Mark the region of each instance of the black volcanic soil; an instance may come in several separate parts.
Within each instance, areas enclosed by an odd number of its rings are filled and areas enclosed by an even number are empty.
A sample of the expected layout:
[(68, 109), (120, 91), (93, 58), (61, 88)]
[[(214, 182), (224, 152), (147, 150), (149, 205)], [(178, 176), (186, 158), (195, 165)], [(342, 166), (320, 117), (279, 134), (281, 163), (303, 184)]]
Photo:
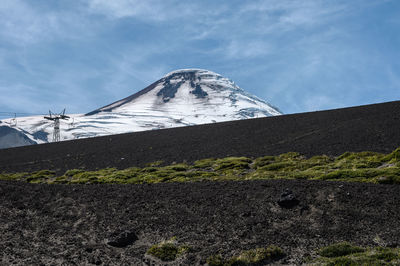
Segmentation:
[[(189, 244), (194, 251), (175, 264), (190, 265), (202, 264), (209, 255), (217, 253), (232, 255), (244, 250), (274, 244), (280, 246), (288, 255), (280, 264), (300, 264), (303, 258), (322, 246), (339, 241), (348, 241), (365, 246), (400, 246), (400, 186), (315, 181), (275, 180), (234, 182), (172, 183), (145, 185), (38, 185), (15, 182), (0, 181), (0, 235), (1, 265), (40, 265), (80, 265), (84, 264), (113, 265), (141, 265), (146, 251), (151, 245), (174, 236), (182, 243)], [(129, 230), (137, 235), (138, 240), (124, 248), (113, 247), (107, 244), (108, 237), (119, 230)], [(299, 204), (291, 209), (281, 208), (276, 202), (282, 191), (289, 187), (299, 199)]]
[(57, 170), (61, 175), (66, 169), (77, 168), (92, 169), (110, 167), (124, 168), (134, 166), (142, 166), (147, 163), (162, 160), (167, 163), (189, 161), (213, 157), (242, 156), (257, 157), (267, 155), (275, 155), (291, 151), (297, 151), (307, 156), (324, 154), (329, 155), (338, 155), (348, 151), (372, 151), (388, 153), (400, 146), (400, 101), (387, 103), (308, 113), (246, 120), (178, 128), (133, 133), (39, 145), (0, 150), (0, 172), (11, 172), (32, 171), (44, 169)]

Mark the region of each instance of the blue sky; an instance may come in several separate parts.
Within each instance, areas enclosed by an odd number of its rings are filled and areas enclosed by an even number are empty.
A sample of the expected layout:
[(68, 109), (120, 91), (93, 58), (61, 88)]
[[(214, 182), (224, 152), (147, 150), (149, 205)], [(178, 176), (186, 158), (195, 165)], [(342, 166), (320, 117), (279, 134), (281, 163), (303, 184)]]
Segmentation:
[(294, 113), (389, 101), (400, 100), (400, 1), (370, 0), (299, 0), (229, 1), (119, 0), (2, 0), (0, 6), (0, 112), (46, 113), (48, 109), (59, 111), (66, 107), (68, 113), (85, 113), (137, 92), (172, 70), (184, 68), (198, 68), (209, 69), (233, 80), (237, 85), (280, 108), (285, 113)]

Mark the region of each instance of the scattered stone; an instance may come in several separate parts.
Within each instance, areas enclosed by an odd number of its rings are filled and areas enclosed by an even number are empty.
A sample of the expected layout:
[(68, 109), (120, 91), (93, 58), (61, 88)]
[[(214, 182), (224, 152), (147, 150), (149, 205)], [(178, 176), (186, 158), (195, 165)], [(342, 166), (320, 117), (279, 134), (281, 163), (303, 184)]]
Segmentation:
[(96, 265), (101, 265), (102, 263), (101, 259), (96, 256), (91, 256), (88, 258), (88, 262), (91, 264)]
[(280, 196), (280, 197), (277, 202), (279, 205), (280, 206), (284, 208), (291, 208), (299, 204), (299, 200), (297, 200), (295, 196), (291, 190), (289, 189), (285, 189), (283, 193)]
[(247, 211), (243, 213), (240, 215), (243, 217), (248, 217), (252, 216), (252, 213), (249, 211)]
[(302, 206), (300, 210), (300, 215), (301, 215), (305, 212), (309, 211), (310, 209), (311, 208), (307, 205), (303, 206)]
[(137, 240), (138, 240), (138, 238), (134, 232), (127, 230), (123, 231), (118, 231), (111, 234), (107, 241), (107, 244), (111, 246), (116, 247), (122, 248), (132, 244)]

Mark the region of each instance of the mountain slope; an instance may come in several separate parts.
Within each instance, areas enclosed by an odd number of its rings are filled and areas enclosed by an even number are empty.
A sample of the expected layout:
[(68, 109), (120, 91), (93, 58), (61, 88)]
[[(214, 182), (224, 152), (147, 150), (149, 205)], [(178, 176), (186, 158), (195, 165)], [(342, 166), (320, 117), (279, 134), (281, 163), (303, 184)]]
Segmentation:
[[(211, 71), (198, 69), (185, 69), (171, 72), (146, 88), (128, 97), (83, 115), (81, 114), (71, 115), (70, 121), (61, 121), (61, 140), (65, 140), (132, 132), (193, 125), (244, 119), (280, 115), (281, 113), (277, 108), (238, 87), (234, 82)], [(38, 143), (49, 142), (53, 128), (52, 122), (44, 120), (42, 116), (18, 118), (18, 129), (33, 138), (38, 134), (43, 137), (37, 140)]]
[(28, 145), (36, 144), (36, 142), (27, 137), (25, 134), (20, 131), (8, 126), (0, 126), (0, 147), (5, 148), (16, 147)]
[(233, 121), (218, 123), (132, 133), (62, 142), (0, 150), (0, 168), (5, 172), (29, 172), (46, 169), (55, 170), (62, 174), (69, 169), (82, 168), (90, 170), (112, 167), (122, 169), (134, 166), (143, 166), (149, 163), (162, 160), (167, 164), (175, 162), (192, 162), (196, 160), (207, 158), (221, 158), (233, 156), (261, 157), (267, 155), (277, 155), (288, 152), (298, 152), (308, 157), (323, 154), (335, 156), (342, 154), (347, 151), (371, 151), (385, 153), (389, 153), (400, 146), (400, 126), (398, 114), (400, 110), (400, 101), (326, 111)]

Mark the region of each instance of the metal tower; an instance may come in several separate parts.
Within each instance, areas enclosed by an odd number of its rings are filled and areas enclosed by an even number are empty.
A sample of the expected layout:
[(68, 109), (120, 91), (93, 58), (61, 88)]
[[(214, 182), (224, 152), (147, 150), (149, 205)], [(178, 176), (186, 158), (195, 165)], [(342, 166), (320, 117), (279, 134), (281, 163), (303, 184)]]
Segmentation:
[(49, 116), (46, 116), (44, 117), (45, 119), (54, 121), (54, 128), (52, 142), (56, 142), (60, 141), (60, 119), (68, 120), (70, 117), (65, 115), (65, 107), (63, 111), (63, 112), (59, 114), (56, 114), (52, 113), (49, 109)]

